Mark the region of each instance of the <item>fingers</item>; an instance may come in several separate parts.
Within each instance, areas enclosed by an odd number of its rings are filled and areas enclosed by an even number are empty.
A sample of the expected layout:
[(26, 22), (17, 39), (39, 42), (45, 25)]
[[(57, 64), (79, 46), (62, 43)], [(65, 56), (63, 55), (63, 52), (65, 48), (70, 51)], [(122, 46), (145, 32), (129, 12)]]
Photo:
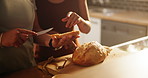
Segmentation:
[(56, 36), (53, 36), (52, 39), (52, 46), (55, 47), (59, 47), (57, 45), (59, 41), (58, 37), (57, 39)]
[(73, 40), (72, 42), (71, 42), (68, 44), (64, 45), (65, 50), (66, 49), (74, 50), (78, 47), (77, 46), (74, 42)]
[(75, 25), (72, 24), (77, 20), (78, 16), (77, 18), (73, 13), (68, 20), (66, 24), (67, 29), (68, 28), (70, 28)]
[(68, 35), (67, 37), (66, 35), (66, 42), (65, 40), (64, 45), (70, 43), (68, 42), (72, 42), (74, 40), (72, 35)]
[(80, 18), (77, 18), (77, 19), (74, 23), (73, 25), (79, 24), (80, 23), (82, 18), (78, 17)]
[(66, 17), (61, 20), (64, 22), (68, 21), (69, 17)]
[(76, 21), (78, 21), (78, 18), (80, 17), (74, 17), (71, 22), (70, 27), (70, 28), (75, 25)]
[(21, 33), (27, 34), (30, 35), (37, 35), (37, 33), (33, 31), (30, 30), (17, 28), (16, 30), (17, 30)]
[(24, 42), (25, 44), (25, 42), (29, 37), (29, 35), (38, 35), (36, 33), (30, 30), (23, 29), (17, 28), (12, 30), (11, 30), (3, 33), (3, 37), (2, 42), (3, 46), (8, 47), (13, 47), (11, 46), (17, 47), (23, 44)]
[(74, 26), (80, 22), (81, 21), (81, 17), (76, 13), (74, 12), (70, 12), (66, 15), (68, 16), (62, 19), (63, 22), (67, 22), (65, 26), (65, 27), (70, 28)]
[(18, 33), (17, 39), (15, 43), (14, 42), (14, 47), (18, 47), (22, 45), (22, 44), (26, 42), (29, 37), (29, 35), (27, 34), (22, 33)]
[(17, 31), (16, 38), (16, 39), (13, 44), (14, 47), (19, 47), (24, 43), (26, 42), (29, 37), (29, 35), (37, 35), (37, 33), (33, 31), (24, 29), (17, 28), (16, 31)]
[(76, 36), (68, 35), (67, 36), (63, 36), (61, 39), (53, 38), (52, 36), (53, 42), (52, 43), (53, 47), (60, 47), (68, 44), (72, 42), (74, 42), (72, 41), (79, 37), (80, 36)]
[[(71, 38), (68, 42), (68, 39), (67, 41), (64, 45), (64, 46), (66, 45), (68, 46), (64, 48), (67, 49), (68, 49), (68, 48), (72, 50), (74, 50), (77, 46), (74, 42), (75, 39), (79, 37), (80, 36), (75, 36), (77, 37), (71, 37)], [(69, 37), (69, 38), (70, 38), (70, 37)]]
[(26, 41), (29, 37), (29, 35), (27, 34), (23, 34), (23, 32), (20, 36), (20, 38), (22, 41)]
[(61, 20), (64, 22), (68, 21), (68, 20), (73, 12), (68, 12), (67, 16)]
[(65, 43), (66, 41), (67, 43), (67, 38), (66, 37), (62, 37), (64, 38), (60, 39), (57, 45), (57, 47), (60, 47), (64, 45)]
[(66, 26), (67, 28), (71, 28), (73, 26), (73, 22), (75, 22), (76, 18), (78, 18), (76, 14), (77, 13), (71, 12), (70, 11), (68, 16), (69, 16), (68, 22), (67, 20)]

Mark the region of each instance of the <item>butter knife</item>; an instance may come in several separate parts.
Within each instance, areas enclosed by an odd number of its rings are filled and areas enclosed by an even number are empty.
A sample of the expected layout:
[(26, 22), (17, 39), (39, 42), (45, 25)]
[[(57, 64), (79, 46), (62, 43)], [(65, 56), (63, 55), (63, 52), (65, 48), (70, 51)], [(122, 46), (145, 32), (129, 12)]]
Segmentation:
[(51, 28), (37, 32), (37, 36), (44, 34), (54, 29), (52, 28)]

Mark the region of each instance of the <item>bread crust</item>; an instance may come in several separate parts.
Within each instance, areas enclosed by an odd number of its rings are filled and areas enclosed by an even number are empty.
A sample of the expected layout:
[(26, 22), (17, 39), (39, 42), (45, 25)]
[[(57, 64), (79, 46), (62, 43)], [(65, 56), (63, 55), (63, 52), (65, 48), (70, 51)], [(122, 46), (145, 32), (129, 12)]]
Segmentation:
[(89, 66), (97, 64), (103, 62), (106, 57), (107, 57), (111, 50), (110, 48), (106, 46), (102, 46), (102, 45), (95, 41), (96, 42), (93, 41), (91, 42), (89, 42), (84, 44), (79, 47), (78, 46), (73, 54), (72, 59), (73, 63), (77, 64), (78, 65), (85, 66)]
[(53, 34), (48, 36), (55, 37), (56, 35), (56, 38), (62, 38), (62, 37), (67, 35), (78, 36), (79, 35), (79, 31), (72, 31), (68, 32), (60, 34)]

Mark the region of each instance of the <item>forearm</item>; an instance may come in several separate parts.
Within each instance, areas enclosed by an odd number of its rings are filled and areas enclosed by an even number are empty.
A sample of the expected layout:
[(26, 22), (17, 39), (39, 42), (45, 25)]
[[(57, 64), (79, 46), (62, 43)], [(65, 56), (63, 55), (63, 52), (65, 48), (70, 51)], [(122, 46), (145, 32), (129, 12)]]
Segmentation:
[(90, 32), (91, 28), (90, 21), (88, 20), (81, 19), (81, 22), (77, 24), (81, 32), (87, 34)]
[(79, 5), (80, 13), (81, 19), (80, 17), (80, 22), (81, 23), (77, 24), (81, 32), (87, 34), (90, 32), (91, 28), (90, 20), (89, 19), (89, 15), (87, 3), (87, 0), (79, 0)]

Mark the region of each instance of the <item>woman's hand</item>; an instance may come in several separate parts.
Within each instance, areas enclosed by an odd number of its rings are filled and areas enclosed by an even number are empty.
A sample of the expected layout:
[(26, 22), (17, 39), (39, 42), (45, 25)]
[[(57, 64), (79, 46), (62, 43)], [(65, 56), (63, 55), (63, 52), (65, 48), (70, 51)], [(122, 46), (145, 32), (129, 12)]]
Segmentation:
[(64, 36), (63, 37), (59, 39), (60, 38), (56, 38), (56, 36), (52, 37), (52, 46), (56, 48), (66, 45), (70, 43), (73, 43), (73, 39), (74, 41), (75, 39), (80, 37), (77, 35), (78, 36), (66, 35)]
[(79, 46), (75, 44), (74, 41), (71, 42), (65, 45), (64, 46), (65, 49), (71, 50), (75, 51), (74, 50)]
[(11, 30), (4, 33), (3, 34), (2, 41), (2, 45), (6, 47), (10, 47), (15, 46), (13, 47), (18, 47), (24, 43), (29, 37), (31, 35), (37, 35), (37, 33), (30, 30), (23, 29), (17, 28), (12, 30)]
[(65, 27), (70, 28), (76, 25), (80, 28), (79, 29), (82, 33), (86, 33), (86, 34), (90, 32), (91, 26), (90, 28), (90, 23), (88, 19), (86, 20), (85, 20), (80, 16), (76, 13), (74, 12), (69, 12), (66, 17), (62, 19), (63, 22), (67, 22), (65, 26)]
[(70, 28), (76, 25), (77, 24), (78, 24), (83, 20), (77, 13), (73, 12), (69, 12), (66, 17), (62, 19), (63, 22), (67, 22), (65, 27)]

